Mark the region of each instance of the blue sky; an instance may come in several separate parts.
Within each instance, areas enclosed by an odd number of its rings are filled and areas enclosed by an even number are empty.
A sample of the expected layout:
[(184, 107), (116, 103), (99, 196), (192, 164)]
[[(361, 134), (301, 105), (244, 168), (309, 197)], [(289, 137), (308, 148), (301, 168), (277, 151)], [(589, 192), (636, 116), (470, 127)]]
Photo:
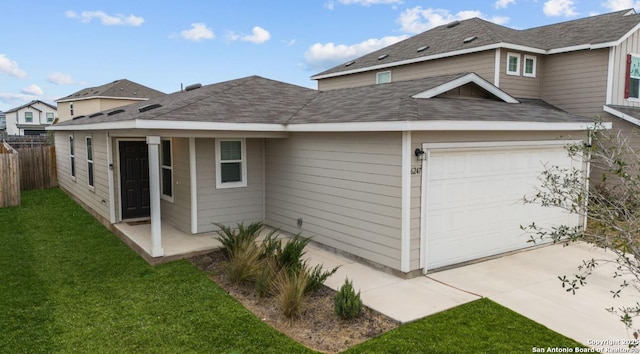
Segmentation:
[(106, 0), (98, 1), (76, 0), (3, 0), (0, 24), (0, 110), (7, 110), (35, 99), (51, 102), (85, 87), (101, 85), (119, 79), (125, 78), (167, 93), (178, 91), (181, 85), (196, 83), (208, 84), (253, 75), (257, 75), (315, 89), (316, 85), (309, 77), (331, 67), (452, 20), (479, 17), (516, 29), (529, 28), (629, 8), (640, 8), (639, 0), (476, 0), (472, 1), (352, 0), (282, 0), (278, 1), (250, 0), (225, 1), (199, 0), (164, 1), (158, 0)]

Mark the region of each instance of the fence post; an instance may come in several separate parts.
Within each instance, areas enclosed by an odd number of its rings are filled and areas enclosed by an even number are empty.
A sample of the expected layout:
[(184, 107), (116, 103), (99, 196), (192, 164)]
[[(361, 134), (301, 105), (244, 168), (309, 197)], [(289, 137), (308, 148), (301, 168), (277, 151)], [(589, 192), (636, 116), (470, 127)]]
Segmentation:
[(20, 166), (18, 152), (9, 145), (4, 142), (0, 146), (0, 207), (15, 206), (20, 205)]

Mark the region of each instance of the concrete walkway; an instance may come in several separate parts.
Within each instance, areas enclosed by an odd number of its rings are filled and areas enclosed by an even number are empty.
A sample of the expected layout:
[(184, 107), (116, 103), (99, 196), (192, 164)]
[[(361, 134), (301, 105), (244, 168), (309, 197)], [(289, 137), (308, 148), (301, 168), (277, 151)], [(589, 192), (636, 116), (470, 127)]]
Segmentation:
[(346, 277), (353, 281), (354, 288), (361, 291), (361, 297), (365, 305), (402, 323), (413, 321), (480, 298), (486, 297), (555, 331), (584, 344), (596, 348), (624, 348), (624, 346), (598, 345), (596, 341), (602, 341), (632, 338), (617, 316), (610, 313), (604, 308), (635, 304), (638, 298), (630, 295), (635, 292), (631, 288), (622, 298), (614, 299), (610, 291), (618, 288), (618, 279), (612, 279), (614, 267), (609, 265), (600, 268), (587, 280), (588, 284), (577, 291), (575, 295), (562, 288), (558, 275), (573, 275), (582, 261), (594, 258), (611, 258), (611, 254), (592, 248), (585, 244), (575, 244), (568, 247), (561, 245), (552, 245), (529, 250), (482, 262), (406, 280), (374, 269), (322, 249), (315, 245), (308, 245), (307, 257), (312, 265), (323, 264), (325, 269), (340, 265), (340, 269), (324, 283), (335, 291), (341, 287)]
[(337, 291), (344, 283), (346, 277), (353, 282), (354, 289), (361, 292), (361, 299), (365, 305), (381, 313), (402, 323), (413, 321), (457, 306), (480, 298), (479, 296), (458, 290), (434, 280), (423, 277), (419, 277), (411, 279), (403, 279), (372, 268), (333, 253), (326, 251), (313, 244), (307, 246), (306, 256), (311, 265), (322, 264), (325, 269), (330, 269), (336, 266), (340, 266), (339, 270), (324, 283), (329, 287)]

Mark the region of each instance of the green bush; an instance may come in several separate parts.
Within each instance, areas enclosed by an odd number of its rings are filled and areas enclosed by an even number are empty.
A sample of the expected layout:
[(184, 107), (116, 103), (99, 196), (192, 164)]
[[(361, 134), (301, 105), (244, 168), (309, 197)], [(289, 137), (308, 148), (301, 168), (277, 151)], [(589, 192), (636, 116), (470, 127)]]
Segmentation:
[(305, 289), (305, 293), (310, 293), (318, 290), (323, 285), (327, 278), (334, 274), (338, 270), (339, 266), (334, 267), (331, 271), (325, 271), (322, 265), (318, 264), (313, 269), (308, 269), (305, 262), (304, 268), (305, 268), (309, 275), (308, 283)]
[(291, 272), (297, 272), (302, 268), (303, 264), (302, 258), (306, 252), (304, 250), (310, 241), (312, 239), (303, 237), (299, 234), (292, 237), (283, 247), (275, 250), (276, 257), (278, 262), (283, 269), (286, 269)]
[(245, 282), (254, 281), (258, 276), (263, 268), (263, 262), (260, 257), (261, 253), (261, 248), (256, 243), (249, 240), (242, 241), (244, 242), (236, 244), (234, 249), (230, 255), (227, 269), (229, 281), (235, 284)]
[(345, 282), (340, 289), (334, 296), (334, 311), (336, 315), (343, 319), (352, 319), (360, 315), (362, 311), (362, 302), (360, 296), (360, 291), (356, 294), (353, 288), (352, 282), (345, 278)]
[(257, 275), (255, 282), (255, 289), (259, 297), (264, 297), (274, 295), (274, 284), (275, 278), (279, 270), (279, 268), (274, 258), (262, 258), (261, 267), (262, 267)]
[(217, 231), (218, 235), (216, 239), (221, 242), (223, 251), (230, 260), (232, 255), (237, 252), (237, 248), (244, 247), (249, 243), (255, 243), (264, 225), (264, 222), (259, 221), (253, 223), (246, 227), (241, 223), (237, 224), (237, 230), (231, 229), (231, 227), (218, 223), (213, 223), (221, 230)]

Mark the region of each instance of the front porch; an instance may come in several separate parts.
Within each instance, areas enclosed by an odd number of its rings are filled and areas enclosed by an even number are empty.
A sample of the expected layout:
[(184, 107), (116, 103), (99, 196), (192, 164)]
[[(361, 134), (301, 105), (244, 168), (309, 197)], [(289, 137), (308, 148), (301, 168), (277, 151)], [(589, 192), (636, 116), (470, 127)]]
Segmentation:
[(212, 232), (197, 234), (188, 234), (179, 230), (170, 224), (165, 222), (161, 222), (161, 246), (164, 251), (164, 255), (157, 257), (152, 257), (151, 221), (144, 222), (123, 222), (112, 225), (117, 236), (150, 264), (155, 265), (170, 262), (176, 260), (190, 257), (209, 252), (218, 248), (222, 245), (216, 240), (217, 232)]

